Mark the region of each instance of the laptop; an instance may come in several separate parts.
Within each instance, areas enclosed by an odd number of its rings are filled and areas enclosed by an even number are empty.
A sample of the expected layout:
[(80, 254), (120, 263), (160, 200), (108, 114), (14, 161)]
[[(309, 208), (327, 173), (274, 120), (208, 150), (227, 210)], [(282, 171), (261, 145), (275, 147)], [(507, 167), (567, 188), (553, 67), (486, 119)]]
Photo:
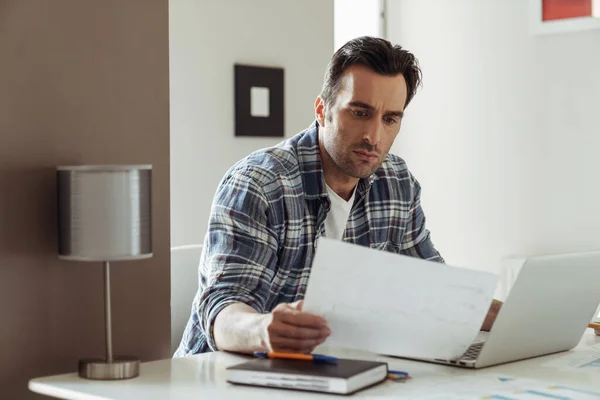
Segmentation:
[(500, 364), (569, 350), (577, 345), (594, 315), (600, 300), (600, 251), (591, 252), (531, 257), (526, 259), (509, 294), (500, 311), (490, 332), (481, 332), (466, 352), (459, 359), (418, 359), (421, 360), (468, 368), (481, 368)]

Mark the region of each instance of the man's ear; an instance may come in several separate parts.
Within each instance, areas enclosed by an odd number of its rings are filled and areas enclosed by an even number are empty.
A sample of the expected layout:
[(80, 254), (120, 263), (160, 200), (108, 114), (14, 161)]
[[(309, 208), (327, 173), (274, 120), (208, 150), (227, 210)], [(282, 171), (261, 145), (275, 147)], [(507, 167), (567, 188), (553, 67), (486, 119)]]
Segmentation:
[(326, 118), (325, 114), (326, 110), (325, 101), (319, 96), (316, 100), (314, 105), (315, 111), (315, 115), (316, 119), (321, 127), (324, 127)]

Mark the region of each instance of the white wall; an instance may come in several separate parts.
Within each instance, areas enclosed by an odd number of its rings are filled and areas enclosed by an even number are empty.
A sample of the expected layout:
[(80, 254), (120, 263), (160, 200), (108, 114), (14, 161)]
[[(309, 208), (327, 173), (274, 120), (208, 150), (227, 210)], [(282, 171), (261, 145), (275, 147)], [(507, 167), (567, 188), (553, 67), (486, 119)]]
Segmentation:
[(334, 0), (334, 45), (336, 50), (348, 41), (359, 36), (380, 36), (382, 28), (381, 8), (382, 0)]
[(600, 94), (600, 30), (551, 36), (533, 36), (529, 34), (528, 2), (521, 0), (388, 0), (388, 39), (411, 49), (421, 61), (425, 85), (408, 108), (401, 135), (392, 150), (407, 160), (409, 166), (423, 185), (423, 203), (434, 242), (450, 264), (497, 271), (502, 257), (520, 254), (537, 254), (600, 248), (600, 158), (595, 155), (600, 146), (600, 124), (597, 117)]
[(234, 133), (234, 104), (233, 70), (235, 62), (285, 68), (285, 136), (289, 137), (308, 126), (314, 119), (313, 103), (320, 91), (326, 67), (333, 50), (333, 0), (169, 0), (171, 121), (171, 246), (202, 242), (205, 234), (210, 207), (217, 184), (228, 168), (235, 162), (255, 150), (275, 144), (284, 138), (235, 138)]

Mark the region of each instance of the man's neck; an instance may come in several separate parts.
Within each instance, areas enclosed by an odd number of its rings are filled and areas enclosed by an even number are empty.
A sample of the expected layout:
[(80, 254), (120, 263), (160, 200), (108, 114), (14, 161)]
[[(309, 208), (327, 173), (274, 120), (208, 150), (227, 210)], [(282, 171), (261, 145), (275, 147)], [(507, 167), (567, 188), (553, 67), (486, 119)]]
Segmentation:
[[(351, 198), (354, 189), (358, 183), (359, 179), (350, 176), (344, 173), (333, 160), (327, 152), (324, 147), (322, 135), (322, 132), (318, 131), (318, 141), (322, 167), (325, 183), (339, 196), (347, 201)], [(319, 129), (318, 124), (316, 129)]]
[(326, 184), (339, 196), (347, 201), (351, 198), (353, 192), (359, 180), (358, 178), (350, 177), (342, 171), (340, 169), (324, 150), (321, 155), (323, 173)]
[(345, 176), (346, 180), (341, 177), (331, 176), (331, 174), (327, 174), (324, 168), (324, 176), (326, 184), (337, 194), (342, 198), (347, 201), (351, 198), (353, 192), (359, 180), (360, 179)]

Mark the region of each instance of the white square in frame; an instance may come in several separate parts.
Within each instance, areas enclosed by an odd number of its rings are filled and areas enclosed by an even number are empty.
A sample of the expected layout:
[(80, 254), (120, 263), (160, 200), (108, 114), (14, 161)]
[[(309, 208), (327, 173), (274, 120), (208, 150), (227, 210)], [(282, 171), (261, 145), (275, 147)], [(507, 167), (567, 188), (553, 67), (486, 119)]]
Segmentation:
[(530, 33), (536, 35), (552, 34), (600, 29), (600, 0), (592, 0), (592, 16), (569, 18), (557, 20), (544, 21), (542, 18), (543, 10), (542, 8), (543, 0), (529, 0)]
[(270, 112), (269, 101), (269, 88), (263, 87), (251, 87), (251, 99), (250, 103), (251, 107), (251, 116), (256, 117), (269, 117)]

